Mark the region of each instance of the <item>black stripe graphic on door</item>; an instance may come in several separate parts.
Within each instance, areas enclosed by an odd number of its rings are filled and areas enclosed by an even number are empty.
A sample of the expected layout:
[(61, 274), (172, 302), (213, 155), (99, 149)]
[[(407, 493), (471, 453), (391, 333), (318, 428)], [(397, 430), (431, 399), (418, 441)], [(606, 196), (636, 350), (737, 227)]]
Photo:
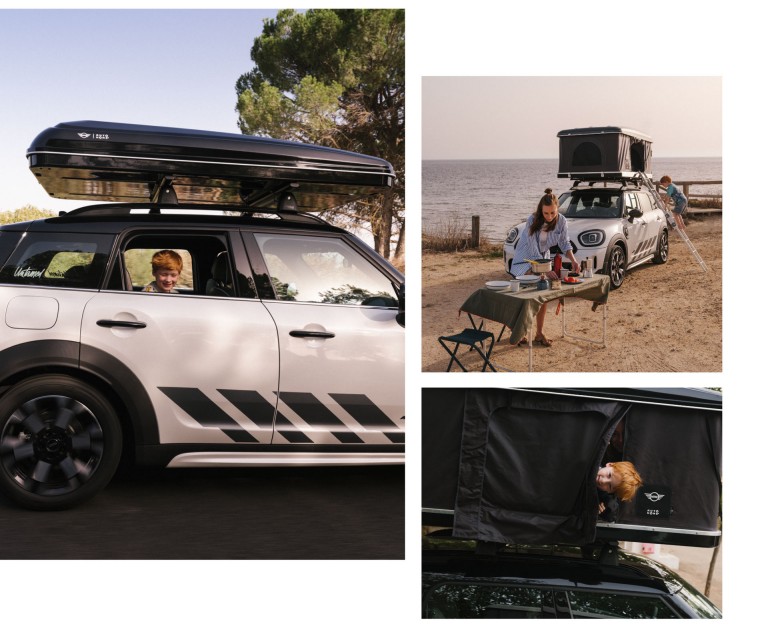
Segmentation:
[(362, 426), (367, 427), (398, 427), (395, 423), (364, 394), (329, 394), (334, 400)]
[(198, 389), (192, 388), (160, 387), (159, 389), (184, 411), (201, 425), (205, 427), (213, 427), (219, 429), (235, 442), (260, 442), (244, 429)]
[(240, 390), (219, 390), (219, 392), (250, 420), (260, 427), (271, 429), (274, 420), (277, 426), (293, 427), (293, 424), (279, 412), (275, 415), (275, 407), (256, 391)]

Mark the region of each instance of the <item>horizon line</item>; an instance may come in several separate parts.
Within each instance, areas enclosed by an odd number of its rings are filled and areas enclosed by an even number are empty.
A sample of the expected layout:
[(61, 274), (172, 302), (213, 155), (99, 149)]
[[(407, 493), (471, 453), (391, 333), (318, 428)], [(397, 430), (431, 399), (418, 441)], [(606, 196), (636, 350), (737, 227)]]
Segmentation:
[[(465, 157), (461, 158), (455, 157), (450, 158), (422, 158), (422, 161), (505, 161), (544, 160), (552, 160), (559, 161), (559, 157)], [(722, 159), (722, 154), (718, 155), (686, 155), (660, 156), (652, 157), (652, 159)]]

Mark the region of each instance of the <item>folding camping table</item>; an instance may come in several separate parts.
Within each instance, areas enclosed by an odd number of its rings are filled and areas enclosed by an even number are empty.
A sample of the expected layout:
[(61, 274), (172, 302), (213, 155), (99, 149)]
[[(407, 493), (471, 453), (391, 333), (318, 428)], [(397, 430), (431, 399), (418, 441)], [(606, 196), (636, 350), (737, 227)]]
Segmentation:
[(536, 290), (534, 281), (533, 286), (524, 286), (519, 292), (499, 291), (483, 288), (477, 290), (460, 306), (460, 311), (467, 314), (474, 328), (482, 328), (482, 322), (478, 325), (474, 317), (501, 323), (503, 327), (498, 339), (500, 339), (506, 327), (510, 329), (510, 342), (514, 344), (520, 341), (527, 333), (528, 343), (529, 371), (533, 371), (533, 332), (536, 316), (541, 308), (548, 303), (569, 298), (581, 298), (603, 305), (602, 330), (602, 338), (592, 339), (575, 335), (568, 332), (566, 326), (565, 304), (562, 308), (562, 336), (605, 346), (607, 325), (607, 302), (610, 289), (610, 278), (605, 275), (597, 275), (591, 278), (582, 278), (579, 284), (562, 284), (560, 289)]

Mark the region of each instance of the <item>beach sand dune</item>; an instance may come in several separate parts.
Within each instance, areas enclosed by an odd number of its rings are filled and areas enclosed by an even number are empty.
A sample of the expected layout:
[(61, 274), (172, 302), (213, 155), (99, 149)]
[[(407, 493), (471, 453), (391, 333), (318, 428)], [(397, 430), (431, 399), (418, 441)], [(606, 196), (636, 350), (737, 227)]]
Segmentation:
[[(534, 347), (534, 372), (720, 372), (722, 368), (722, 241), (720, 216), (711, 216), (690, 223), (686, 231), (709, 270), (705, 274), (677, 234), (670, 236), (670, 260), (664, 265), (647, 264), (631, 270), (621, 288), (611, 292), (608, 303), (608, 330), (606, 348), (561, 336), (561, 318), (548, 311), (544, 332), (555, 342), (551, 348)], [(457, 332), (470, 325), (467, 316), (459, 313), (460, 306), (472, 292), (491, 280), (507, 279), (500, 258), (488, 259), (475, 252), (457, 253), (426, 253), (422, 259), (422, 371), (445, 371), (449, 356), (437, 342), (439, 336)], [(579, 301), (568, 308), (568, 332), (598, 338), (602, 328), (602, 310), (593, 313), (589, 302)], [(508, 344), (508, 332), (494, 349), (493, 362), (507, 371), (528, 371), (528, 350)], [(470, 369), (480, 371), (482, 363), (475, 353), (467, 354), (462, 350), (462, 362)], [(493, 322), (485, 325), (498, 335), (502, 325)]]

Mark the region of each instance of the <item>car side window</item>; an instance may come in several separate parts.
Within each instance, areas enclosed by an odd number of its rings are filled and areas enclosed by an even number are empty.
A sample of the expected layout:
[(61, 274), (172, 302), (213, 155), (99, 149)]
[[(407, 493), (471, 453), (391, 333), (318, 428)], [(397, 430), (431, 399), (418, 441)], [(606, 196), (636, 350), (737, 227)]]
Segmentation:
[(678, 618), (679, 616), (662, 598), (653, 596), (641, 596), (595, 591), (568, 591), (567, 594), (570, 605), (572, 617), (576, 619), (601, 618), (632, 618), (647, 619)]
[(627, 213), (634, 209), (639, 209), (639, 205), (635, 193), (629, 192), (624, 193), (624, 201), (625, 207), (624, 212)]
[(552, 591), (518, 586), (464, 582), (462, 583), (445, 583), (434, 586), (426, 594), (424, 606), (424, 616), (428, 618), (454, 618), (529, 619), (556, 618), (552, 600)]
[[(132, 290), (140, 290), (153, 280), (151, 259), (155, 253), (166, 248), (131, 248), (124, 251), (123, 255), (126, 269), (131, 281)], [(193, 269), (193, 259), (188, 249), (168, 247), (179, 254), (183, 262), (183, 267), (175, 288), (194, 292)]]
[(267, 267), (272, 287), (278, 300), (311, 303), (395, 307), (398, 306), (397, 294), (390, 280), (357, 251), (339, 238), (298, 235), (282, 235), (253, 233)]
[(5, 262), (22, 237), (22, 233), (13, 231), (0, 231), (0, 266), (2, 266)]
[(159, 251), (169, 250), (181, 257), (182, 267), (170, 295), (192, 295), (234, 296), (236, 290), (233, 283), (231, 264), (226, 235), (213, 233), (187, 234), (160, 234), (147, 231), (135, 233), (123, 240), (114, 259), (107, 289), (114, 290), (145, 291), (155, 280), (152, 265), (153, 256)]
[(654, 208), (649, 195), (641, 192), (637, 194), (640, 206), (641, 212), (646, 213), (651, 212)]
[(0, 271), (0, 283), (52, 287), (93, 289), (99, 287), (104, 274), (112, 237), (107, 235), (40, 234), (31, 232), (16, 249)]

